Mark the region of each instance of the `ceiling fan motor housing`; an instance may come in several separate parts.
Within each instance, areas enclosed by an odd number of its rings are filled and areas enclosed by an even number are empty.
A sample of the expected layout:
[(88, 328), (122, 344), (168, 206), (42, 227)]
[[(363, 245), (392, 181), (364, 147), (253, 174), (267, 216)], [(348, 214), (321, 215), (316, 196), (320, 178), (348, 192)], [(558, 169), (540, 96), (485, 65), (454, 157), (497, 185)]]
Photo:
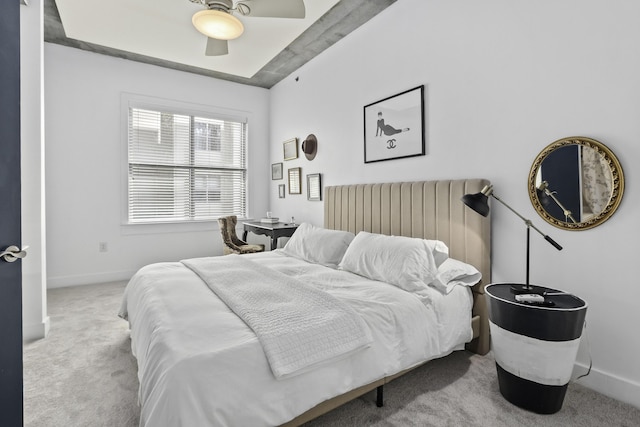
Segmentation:
[(230, 13), (233, 8), (233, 1), (231, 0), (204, 0), (205, 3), (208, 9), (213, 10), (220, 10), (225, 12)]

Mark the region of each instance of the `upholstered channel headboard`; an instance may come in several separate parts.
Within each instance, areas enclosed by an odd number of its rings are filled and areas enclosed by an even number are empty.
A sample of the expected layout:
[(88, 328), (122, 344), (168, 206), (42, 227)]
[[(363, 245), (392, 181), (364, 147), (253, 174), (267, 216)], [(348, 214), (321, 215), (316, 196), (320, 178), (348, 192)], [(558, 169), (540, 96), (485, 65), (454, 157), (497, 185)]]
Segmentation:
[(473, 318), (474, 339), (466, 348), (480, 354), (486, 354), (490, 348), (488, 319), (484, 288), (491, 281), (491, 246), (490, 220), (472, 211), (461, 202), (461, 197), (466, 194), (479, 192), (490, 181), (483, 179), (449, 180), (332, 186), (324, 188), (324, 227), (331, 229), (347, 230), (355, 233), (362, 231), (384, 234), (443, 240), (449, 248), (450, 256), (473, 265), (482, 273), (482, 281), (473, 288), (474, 301)]

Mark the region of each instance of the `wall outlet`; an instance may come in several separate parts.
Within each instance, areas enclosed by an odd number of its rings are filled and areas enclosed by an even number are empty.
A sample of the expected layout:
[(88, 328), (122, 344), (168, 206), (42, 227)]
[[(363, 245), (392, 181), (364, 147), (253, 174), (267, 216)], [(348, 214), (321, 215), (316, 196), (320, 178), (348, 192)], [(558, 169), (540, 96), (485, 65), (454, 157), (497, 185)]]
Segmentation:
[(108, 250), (107, 242), (99, 242), (99, 252), (107, 252)]

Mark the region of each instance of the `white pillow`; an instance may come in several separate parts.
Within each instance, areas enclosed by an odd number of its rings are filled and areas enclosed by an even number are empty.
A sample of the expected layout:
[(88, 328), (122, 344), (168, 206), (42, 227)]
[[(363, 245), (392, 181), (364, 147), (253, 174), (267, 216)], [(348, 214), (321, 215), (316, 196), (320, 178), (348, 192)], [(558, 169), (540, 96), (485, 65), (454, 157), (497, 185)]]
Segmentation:
[(347, 248), (355, 236), (353, 233), (345, 231), (324, 229), (307, 223), (302, 223), (296, 230), (285, 245), (282, 250), (287, 254), (311, 263), (319, 264), (333, 268), (337, 268)]
[(432, 251), (436, 265), (439, 267), (449, 256), (449, 250), (447, 246), (444, 242), (437, 240), (430, 240), (424, 239), (428, 247)]
[(472, 287), (481, 280), (482, 275), (474, 266), (452, 258), (448, 258), (438, 268), (436, 279), (432, 282), (429, 285), (437, 289), (444, 294), (448, 294), (456, 285)]
[(437, 268), (433, 253), (433, 246), (423, 239), (395, 236), (389, 236), (364, 232), (360, 232), (350, 244), (339, 266), (340, 269), (351, 272), (370, 279), (389, 283), (410, 292), (415, 292), (423, 289), (436, 278)]

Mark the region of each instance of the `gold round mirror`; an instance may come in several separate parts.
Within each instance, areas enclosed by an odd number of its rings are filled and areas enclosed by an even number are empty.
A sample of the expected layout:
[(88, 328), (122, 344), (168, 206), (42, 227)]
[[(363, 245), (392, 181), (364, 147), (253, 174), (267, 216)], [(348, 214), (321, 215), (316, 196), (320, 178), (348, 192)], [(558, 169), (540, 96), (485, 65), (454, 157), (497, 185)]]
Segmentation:
[(529, 196), (536, 211), (547, 222), (559, 228), (569, 230), (582, 230), (591, 228), (601, 224), (613, 214), (620, 204), (624, 189), (624, 177), (620, 163), (613, 153), (603, 144), (587, 137), (570, 137), (558, 140), (547, 146), (536, 158), (531, 168), (528, 181)]

